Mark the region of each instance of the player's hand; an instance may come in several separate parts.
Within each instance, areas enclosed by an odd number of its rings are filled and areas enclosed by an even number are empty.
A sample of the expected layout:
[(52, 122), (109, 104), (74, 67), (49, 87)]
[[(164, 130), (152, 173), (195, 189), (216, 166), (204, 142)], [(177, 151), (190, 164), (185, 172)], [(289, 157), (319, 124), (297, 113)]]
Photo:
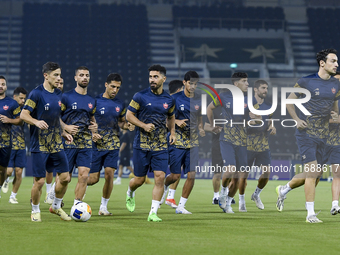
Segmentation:
[(170, 145), (173, 145), (176, 141), (176, 134), (171, 133), (169, 137), (169, 141)]
[(222, 127), (218, 126), (215, 126), (214, 128), (213, 126), (212, 133), (216, 135), (217, 134), (218, 134), (222, 131)]
[(270, 133), (270, 135), (275, 135), (276, 133), (276, 128), (274, 126), (270, 126), (268, 129), (268, 131), (272, 131)]
[(129, 131), (134, 131), (135, 127), (135, 125), (134, 125), (129, 122), (127, 122), (127, 127)]
[(338, 122), (338, 117), (339, 117), (337, 113), (338, 112), (332, 111), (331, 112), (331, 116), (334, 122)]
[(94, 141), (95, 143), (102, 138), (100, 134), (96, 133), (93, 133), (92, 136), (93, 143)]
[(39, 127), (38, 128), (43, 130), (48, 129), (49, 126), (48, 125), (45, 121), (41, 120), (39, 122), (38, 120), (35, 124), (35, 126)]
[(251, 119), (255, 119), (262, 120), (262, 116), (261, 115), (257, 115), (251, 112), (249, 112), (249, 115)]
[(181, 128), (183, 128), (187, 125), (186, 121), (188, 121), (188, 119), (184, 119), (180, 120), (176, 119), (175, 122), (175, 124)]
[(0, 114), (0, 121), (3, 123), (10, 123), (10, 120), (7, 116), (3, 115)]
[(297, 119), (297, 128), (300, 130), (307, 128), (308, 125), (307, 124), (304, 120), (299, 119), (298, 121)]
[(97, 132), (98, 126), (98, 124), (96, 122), (90, 121), (91, 125), (88, 126), (88, 129), (92, 132)]
[(142, 128), (147, 132), (151, 132), (154, 131), (155, 127), (155, 125), (151, 123), (147, 123), (149, 124), (144, 124), (146, 125)]
[(72, 135), (75, 135), (78, 131), (78, 129), (79, 127), (75, 125), (65, 125), (65, 126), (64, 128), (66, 132)]
[(204, 129), (199, 129), (199, 134), (202, 138), (203, 137), (206, 135)]
[(73, 136), (70, 134), (64, 131), (62, 134), (62, 137), (66, 140), (65, 143), (67, 144), (71, 144), (73, 141)]

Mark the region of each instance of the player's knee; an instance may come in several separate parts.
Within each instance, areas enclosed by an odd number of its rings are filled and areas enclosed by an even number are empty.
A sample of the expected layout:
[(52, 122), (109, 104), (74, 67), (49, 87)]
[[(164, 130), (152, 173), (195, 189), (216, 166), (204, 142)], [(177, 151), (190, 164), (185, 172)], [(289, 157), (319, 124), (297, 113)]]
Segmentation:
[(19, 169), (16, 169), (15, 175), (16, 173), (16, 178), (21, 178), (23, 170), (21, 168), (17, 168)]
[(68, 184), (70, 182), (70, 178), (71, 179), (69, 174), (67, 173), (61, 173), (59, 176), (59, 181), (63, 186)]

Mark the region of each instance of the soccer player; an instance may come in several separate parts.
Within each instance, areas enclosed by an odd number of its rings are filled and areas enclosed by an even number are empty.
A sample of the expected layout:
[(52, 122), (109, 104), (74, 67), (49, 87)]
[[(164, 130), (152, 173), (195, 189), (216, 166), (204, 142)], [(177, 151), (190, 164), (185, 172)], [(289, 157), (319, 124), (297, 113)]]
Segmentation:
[(0, 140), (0, 188), (5, 180), (7, 176), (6, 171), (10, 158), (11, 154), (12, 143), (11, 138), (11, 129), (12, 125), (21, 125), (22, 121), (19, 117), (21, 109), (17, 102), (13, 99), (7, 96), (6, 97), (7, 85), (7, 81), (5, 77), (1, 75), (0, 78), (0, 129), (1, 133)]
[[(244, 97), (245, 109), (245, 115), (233, 115), (233, 99), (231, 91), (220, 93), (220, 97), (222, 102), (223, 115), (229, 122), (225, 124), (220, 135), (220, 147), (225, 169), (226, 169), (222, 177), (222, 186), (219, 198), (219, 205), (222, 210), (227, 213), (234, 213), (231, 206), (232, 200), (238, 188), (238, 173), (241, 167), (247, 165), (247, 134), (245, 125), (239, 124), (231, 124), (230, 121), (241, 123), (244, 119), (248, 119), (248, 113), (249, 111), (247, 103), (247, 97)], [(246, 93), (249, 84), (247, 74), (242, 72), (235, 72), (232, 76), (232, 83), (244, 93)], [(217, 103), (211, 102), (207, 109), (207, 116), (212, 127), (213, 125), (213, 110), (221, 105), (217, 99)], [(242, 211), (243, 207), (238, 209)], [(219, 129), (219, 127), (215, 127), (215, 129)], [(244, 201), (238, 201), (242, 203)]]
[(65, 144), (65, 153), (66, 153), (69, 165), (69, 172), (72, 176), (73, 168), (78, 167), (78, 182), (75, 189), (75, 195), (74, 204), (81, 201), (85, 194), (87, 185), (88, 175), (90, 171), (92, 159), (92, 139), (95, 142), (102, 137), (97, 133), (97, 124), (94, 116), (96, 109), (96, 104), (95, 99), (87, 94), (87, 89), (90, 79), (90, 73), (88, 68), (84, 66), (80, 66), (75, 71), (76, 88), (70, 91), (66, 92), (62, 95), (62, 109), (61, 117), (63, 122), (67, 125), (71, 125), (72, 129), (71, 133), (74, 137), (73, 142), (69, 144)]
[(157, 212), (164, 189), (164, 183), (165, 175), (168, 165), (168, 155), (167, 132), (166, 122), (170, 131), (169, 143), (172, 144), (176, 141), (175, 128), (175, 118), (174, 113), (175, 103), (173, 99), (168, 93), (163, 90), (163, 84), (166, 79), (166, 68), (160, 65), (152, 65), (149, 69), (149, 78), (150, 88), (145, 89), (135, 94), (128, 107), (126, 119), (137, 127), (135, 134), (133, 156), (135, 178), (130, 180), (126, 198), (126, 207), (132, 213), (135, 209), (135, 190), (142, 185), (149, 169), (154, 172), (155, 185), (152, 194), (152, 206), (148, 217), (148, 221), (152, 221), (159, 222), (163, 220), (157, 216)]
[(51, 213), (56, 214), (66, 221), (70, 221), (71, 217), (65, 213), (61, 207), (61, 203), (64, 195), (67, 189), (68, 183), (70, 178), (68, 172), (68, 164), (62, 141), (63, 136), (67, 143), (72, 142), (72, 136), (63, 131), (60, 119), (61, 105), (61, 91), (57, 89), (57, 84), (60, 80), (61, 70), (60, 66), (56, 63), (52, 62), (48, 62), (43, 65), (42, 71), (44, 78), (44, 82), (33, 90), (29, 95), (27, 100), (21, 113), (20, 118), (30, 125), (30, 132), (31, 136), (30, 143), (30, 149), (32, 157), (34, 182), (31, 193), (32, 203), (31, 221), (36, 222), (41, 222), (41, 218), (39, 204), (42, 188), (45, 182), (46, 171), (53, 171), (54, 168), (59, 176), (59, 178), (55, 188), (56, 194), (53, 202), (49, 210)]
[[(52, 185), (53, 177), (53, 172), (47, 172), (46, 170), (46, 194), (45, 198), (44, 203), (51, 204), (52, 204), (54, 198), (55, 190), (55, 185), (57, 181), (57, 179)], [(63, 91), (64, 81), (62, 77), (60, 77), (60, 81), (58, 82), (57, 83), (57, 87), (61, 92)], [(71, 131), (69, 126), (65, 125), (64, 127), (66, 131), (70, 133)], [(58, 175), (56, 175), (56, 179), (58, 178)], [(63, 202), (62, 205), (63, 207)]]
[[(283, 186), (277, 186), (276, 190), (278, 197), (276, 206), (278, 211), (282, 211), (287, 193), (291, 190), (301, 186), (305, 184), (305, 193), (307, 214), (306, 223), (323, 223), (316, 216), (314, 209), (315, 188), (317, 183), (317, 179), (321, 176), (322, 172), (320, 165), (323, 161), (324, 148), (326, 140), (329, 135), (329, 119), (337, 120), (338, 116), (338, 108), (336, 100), (340, 99), (339, 85), (339, 81), (331, 75), (335, 75), (338, 65), (337, 51), (334, 49), (326, 49), (317, 53), (316, 58), (319, 68), (319, 72), (299, 79), (295, 86), (297, 88), (304, 88), (310, 91), (311, 95), (311, 99), (303, 105), (312, 114), (308, 117), (301, 112), (298, 116), (293, 105), (287, 105), (287, 109), (292, 118), (297, 122), (297, 126), (295, 135), (304, 166), (304, 172), (293, 177), (293, 179)], [(301, 93), (291, 93), (287, 99), (296, 99), (304, 95)]]
[(185, 205), (194, 186), (195, 176), (195, 168), (198, 164), (199, 159), (198, 150), (199, 143), (198, 140), (198, 135), (205, 136), (205, 132), (202, 127), (201, 104), (201, 100), (199, 95), (195, 91), (197, 87), (197, 83), (199, 79), (199, 75), (194, 71), (189, 71), (185, 74), (183, 82), (184, 86), (184, 91), (172, 95), (175, 101), (176, 130), (176, 142), (172, 145), (169, 146), (170, 174), (165, 179), (163, 200), (164, 199), (170, 184), (175, 182), (180, 178), (182, 165), (185, 174), (187, 174), (187, 178), (182, 191), (182, 195), (179, 203), (176, 209), (176, 214), (193, 214), (185, 209)]
[[(173, 208), (177, 208), (177, 205), (175, 199), (174, 200), (176, 190), (180, 180), (180, 176), (179, 176), (178, 180), (170, 185), (169, 188), (168, 195), (166, 200), (165, 203)], [(170, 81), (168, 86), (169, 88), (170, 95), (172, 96), (172, 95), (177, 93), (183, 91), (183, 81), (179, 80), (173, 80), (171, 81)]]
[(120, 140), (119, 139), (119, 128), (126, 129), (130, 128), (130, 123), (125, 122), (125, 116), (126, 110), (124, 102), (116, 97), (122, 85), (122, 78), (120, 74), (112, 73), (108, 75), (105, 84), (105, 92), (97, 97), (96, 98), (96, 109), (95, 116), (98, 126), (98, 133), (103, 137), (93, 144), (93, 151), (92, 164), (87, 184), (89, 186), (96, 184), (99, 180), (100, 176), (100, 172), (103, 166), (105, 171), (105, 182), (103, 188), (103, 194), (101, 199), (101, 203), (98, 215), (104, 215), (109, 216), (113, 214), (107, 210), (107, 205), (111, 195), (113, 187), (113, 179), (114, 173), (117, 168), (117, 163), (119, 155)]
[[(15, 176), (13, 182), (13, 186), (11, 194), (9, 199), (9, 203), (14, 204), (18, 204), (16, 197), (18, 191), (22, 181), (22, 173), (23, 169), (26, 165), (26, 153), (25, 144), (24, 125), (12, 125), (11, 135), (12, 137), (12, 146), (11, 157), (8, 165), (7, 172), (7, 178), (4, 183), (2, 187), (3, 193), (7, 193), (9, 184), (9, 178), (12, 174), (15, 167)], [(13, 93), (13, 98), (19, 105), (21, 110), (24, 105), (26, 99), (27, 91), (21, 87), (17, 87)]]
[[(260, 198), (260, 194), (262, 190), (266, 185), (270, 176), (270, 167), (271, 159), (268, 140), (268, 136), (276, 134), (276, 129), (271, 121), (265, 121), (266, 119), (270, 119), (272, 115), (263, 115), (261, 123), (248, 126), (247, 133), (247, 159), (249, 167), (256, 166), (261, 167), (262, 173), (258, 181), (258, 184), (251, 198), (259, 209), (263, 210), (264, 206)], [(257, 110), (267, 110), (271, 108), (264, 100), (268, 92), (268, 83), (263, 80), (257, 80), (254, 84), (254, 91), (256, 102), (252, 102), (259, 106)], [(245, 169), (247, 170), (240, 173), (239, 184), (239, 210), (243, 209), (243, 212), (246, 212), (246, 208), (244, 196), (247, 183), (247, 178), (249, 174), (249, 169)]]

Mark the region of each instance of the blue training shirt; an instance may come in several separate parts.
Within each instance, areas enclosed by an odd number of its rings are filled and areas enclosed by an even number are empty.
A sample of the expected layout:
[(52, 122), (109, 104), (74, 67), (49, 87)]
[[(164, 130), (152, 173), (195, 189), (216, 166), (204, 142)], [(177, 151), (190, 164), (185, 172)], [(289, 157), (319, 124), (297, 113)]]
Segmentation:
[[(20, 107), (17, 102), (13, 99), (7, 96), (4, 97), (6, 98), (0, 99), (0, 114), (12, 119), (14, 119), (18, 116), (19, 116), (21, 111)], [(1, 132), (0, 139), (0, 148), (9, 147), (11, 146), (11, 130), (12, 124), (0, 122), (0, 134)]]

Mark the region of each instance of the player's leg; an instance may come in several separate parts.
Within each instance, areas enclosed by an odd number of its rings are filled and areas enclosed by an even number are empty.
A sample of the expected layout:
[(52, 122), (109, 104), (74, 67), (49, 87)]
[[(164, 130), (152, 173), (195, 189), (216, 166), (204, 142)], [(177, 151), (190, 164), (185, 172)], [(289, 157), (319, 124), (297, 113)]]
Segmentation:
[(182, 195), (179, 202), (178, 206), (175, 213), (190, 214), (192, 213), (190, 212), (185, 209), (185, 205), (194, 186), (195, 180), (195, 173), (196, 175), (195, 169), (198, 164), (199, 158), (199, 154), (198, 147), (194, 147), (190, 149), (186, 149), (186, 151), (184, 157), (184, 163), (183, 168), (184, 174), (188, 174), (182, 190)]
[(78, 168), (78, 181), (76, 185), (75, 192), (75, 198), (74, 203), (76, 203), (83, 200), (85, 193), (86, 193), (88, 176), (91, 168), (91, 165), (93, 152), (92, 148), (90, 149), (89, 149), (85, 148), (87, 149), (80, 149), (78, 152), (76, 159), (76, 164)]
[(53, 183), (52, 185), (53, 179), (53, 172), (47, 172), (46, 170), (46, 175), (45, 179), (46, 183), (46, 197), (47, 195), (50, 191), (52, 187)]
[(23, 168), (19, 167), (16, 167), (15, 170), (15, 178), (14, 176), (12, 191), (9, 199), (9, 203), (13, 204), (17, 204), (18, 202), (16, 198), (16, 196), (22, 182), (22, 176)]
[(150, 153), (149, 151), (145, 151), (138, 149), (133, 149), (133, 155), (134, 171), (135, 177), (130, 180), (127, 192), (126, 199), (126, 206), (128, 210), (128, 211), (133, 212), (135, 209), (135, 190), (143, 184), (145, 180), (145, 177), (149, 168), (150, 160)]
[(331, 167), (332, 172), (333, 176), (332, 187), (331, 185), (332, 195), (332, 207), (330, 213), (333, 215), (340, 213), (339, 201), (340, 191), (340, 173), (339, 164), (332, 164)]
[(131, 173), (129, 175), (130, 180), (131, 178), (135, 177), (134, 172), (134, 168), (133, 170), (132, 166), (128, 165), (130, 166), (126, 166), (127, 168)]
[(114, 180), (114, 185), (120, 185), (121, 183), (121, 179), (123, 171), (123, 166), (124, 165), (120, 164), (118, 170), (118, 175), (115, 181)]
[(221, 184), (221, 180), (222, 174), (221, 172), (216, 172), (216, 170), (213, 174), (213, 178), (212, 179), (214, 195), (212, 202), (212, 204), (218, 204), (219, 194)]
[[(185, 154), (186, 149), (180, 149), (173, 146), (169, 146), (168, 155), (169, 159), (170, 170), (170, 174), (165, 178), (164, 187), (164, 191), (160, 204), (163, 204), (165, 200), (168, 191), (171, 184), (175, 183), (176, 181), (180, 179), (181, 171), (181, 167), (184, 162)], [(173, 208), (177, 208), (177, 206), (174, 200), (172, 200), (165, 204), (169, 205)]]
[(108, 211), (107, 206), (109, 200), (113, 189), (113, 185), (114, 173), (116, 171), (117, 167), (117, 163), (119, 156), (119, 150), (117, 149), (115, 150), (111, 150), (107, 153), (104, 161), (105, 175), (105, 182), (103, 188), (103, 194), (101, 200), (100, 210), (99, 211), (99, 215), (105, 215), (109, 216), (113, 214)]
[[(160, 204), (160, 201), (164, 192), (165, 172), (167, 171), (168, 165), (168, 150), (164, 150), (162, 151), (152, 151), (150, 161), (151, 169), (154, 169), (154, 177), (155, 183), (152, 194), (152, 203), (148, 218), (148, 221), (157, 221), (155, 222), (163, 221), (157, 216), (157, 212)], [(135, 170), (135, 175), (137, 175), (136, 172)]]
[[(8, 192), (9, 184), (9, 176), (11, 176), (14, 169), (14, 160), (16, 155), (15, 151), (11, 150), (11, 147), (3, 147), (5, 148), (0, 148), (0, 195), (1, 191), (6, 194)], [(1, 199), (1, 195), (0, 196)]]

